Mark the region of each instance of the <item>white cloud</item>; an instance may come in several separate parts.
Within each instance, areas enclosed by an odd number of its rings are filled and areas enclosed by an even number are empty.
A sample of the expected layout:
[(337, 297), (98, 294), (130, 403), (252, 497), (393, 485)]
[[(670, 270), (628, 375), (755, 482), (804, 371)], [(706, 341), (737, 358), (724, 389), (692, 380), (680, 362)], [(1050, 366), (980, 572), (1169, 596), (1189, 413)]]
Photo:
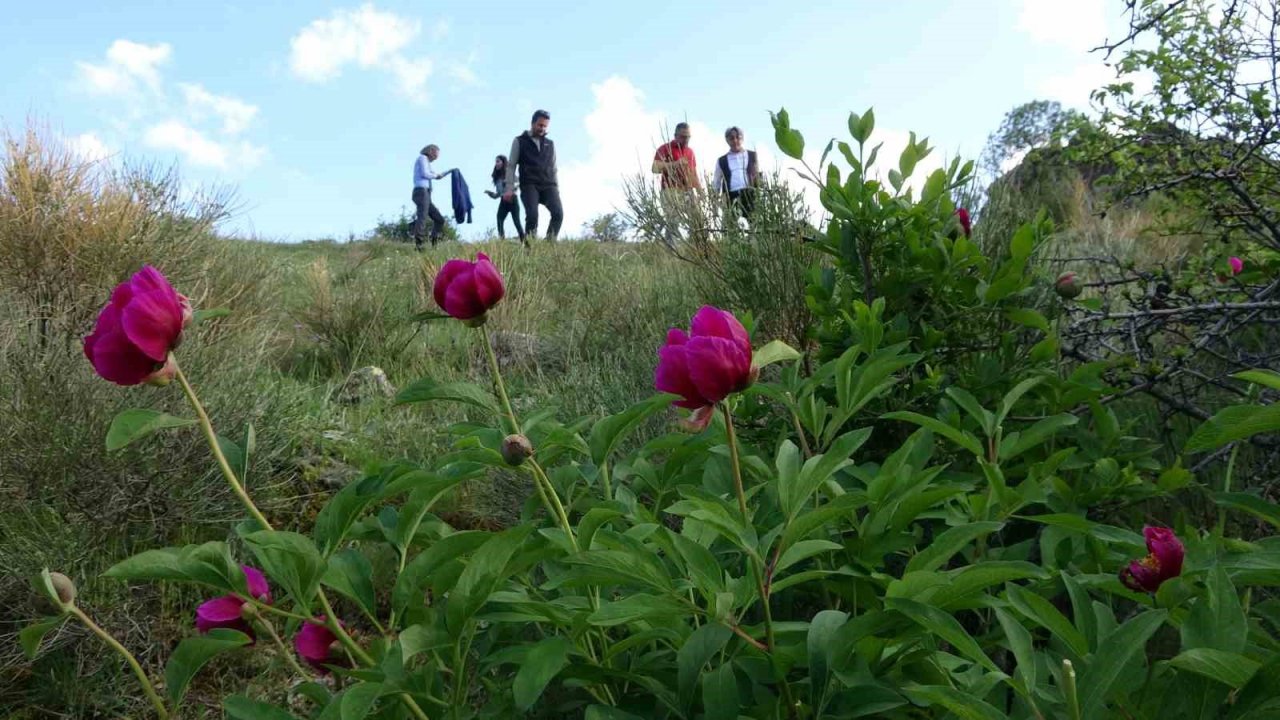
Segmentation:
[(1107, 0), (1077, 0), (1070, 2), (1063, 0), (1023, 0), (1018, 20), (1017, 28), (1028, 34), (1037, 43), (1057, 45), (1071, 50), (1088, 51), (1104, 42), (1108, 28), (1106, 8)]
[(139, 82), (153, 91), (159, 92), (160, 82), (159, 66), (167, 62), (173, 53), (169, 43), (146, 45), (118, 38), (107, 50), (105, 63), (97, 64), (82, 62), (78, 63), (81, 75), (90, 90), (96, 93), (110, 95), (131, 92), (136, 89)]
[(193, 119), (200, 120), (210, 113), (222, 121), (222, 132), (228, 135), (235, 135), (243, 132), (257, 115), (258, 108), (237, 98), (212, 94), (200, 84), (178, 83), (187, 104), (187, 108)]
[(115, 154), (115, 151), (93, 132), (85, 132), (68, 139), (67, 143), (70, 150), (84, 161), (94, 163), (102, 161)]
[(265, 148), (243, 141), (221, 143), (211, 139), (199, 130), (178, 120), (169, 120), (149, 127), (144, 133), (143, 142), (154, 149), (174, 151), (182, 155), (192, 164), (226, 170), (234, 168), (245, 169), (256, 165), (265, 153)]
[[(338, 77), (345, 66), (352, 65), (363, 70), (380, 70), (392, 75), (400, 92), (417, 101), (424, 101), (426, 82), (432, 71), (432, 62), (424, 57), (407, 58), (404, 51), (423, 33), (421, 23), (392, 13), (377, 10), (370, 2), (355, 10), (337, 10), (327, 18), (314, 20), (291, 39), (290, 65), (294, 74), (305, 81), (322, 83)], [(436, 27), (436, 33), (448, 32), (445, 25)]]

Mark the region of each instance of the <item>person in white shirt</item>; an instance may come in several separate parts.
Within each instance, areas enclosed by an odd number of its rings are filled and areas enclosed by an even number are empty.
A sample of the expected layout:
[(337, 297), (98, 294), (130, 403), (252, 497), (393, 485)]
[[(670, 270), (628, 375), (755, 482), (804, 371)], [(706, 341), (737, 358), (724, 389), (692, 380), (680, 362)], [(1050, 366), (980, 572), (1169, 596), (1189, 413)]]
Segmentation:
[(415, 162), (414, 171), (414, 184), (412, 196), (416, 211), (412, 232), (416, 248), (421, 251), (423, 244), (423, 237), (426, 221), (429, 217), (432, 223), (430, 239), (432, 246), (436, 245), (444, 229), (445, 219), (432, 202), (432, 191), (433, 181), (443, 178), (445, 174), (435, 172), (431, 164), (439, 155), (439, 147), (433, 144), (424, 147)]
[(740, 128), (734, 126), (725, 130), (725, 139), (729, 147), (729, 152), (719, 158), (716, 164), (712, 185), (727, 196), (732, 207), (749, 220), (754, 208), (756, 190), (759, 184), (757, 152), (745, 150), (743, 146), (744, 135)]

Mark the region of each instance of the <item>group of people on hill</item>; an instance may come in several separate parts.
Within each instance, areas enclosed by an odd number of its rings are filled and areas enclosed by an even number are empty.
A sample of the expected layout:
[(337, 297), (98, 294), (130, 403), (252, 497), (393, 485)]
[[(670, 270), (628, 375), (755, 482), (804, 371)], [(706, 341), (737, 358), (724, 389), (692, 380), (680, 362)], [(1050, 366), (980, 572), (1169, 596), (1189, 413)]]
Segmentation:
[[(545, 207), (550, 215), (545, 237), (552, 242), (558, 237), (563, 219), (563, 208), (559, 192), (555, 144), (547, 135), (551, 114), (541, 108), (533, 113), (529, 129), (515, 137), (508, 155), (497, 155), (491, 175), (493, 189), (484, 192), (498, 201), (497, 230), (500, 238), (505, 238), (505, 220), (510, 215), (520, 240), (526, 247), (536, 234), (539, 220), (539, 206)], [(428, 237), (433, 246), (439, 241), (445, 226), (444, 217), (433, 202), (434, 182), (452, 174), (454, 178), (454, 209), (471, 210), (465, 183), (455, 169), (438, 174), (432, 166), (441, 151), (433, 143), (423, 148), (415, 161), (412, 197), (416, 212), (411, 234), (419, 251)], [(744, 134), (738, 127), (729, 127), (724, 135), (729, 151), (718, 159), (712, 181), (713, 188), (724, 195), (741, 216), (749, 220), (755, 206), (755, 193), (761, 178), (756, 153), (743, 148)], [(691, 192), (702, 188), (694, 152), (689, 144), (691, 133), (688, 123), (682, 122), (676, 125), (673, 139), (657, 148), (651, 168), (651, 172), (661, 176), (663, 202), (676, 203), (685, 201)], [(524, 225), (521, 221), (520, 205), (524, 208)], [(427, 222), (432, 226), (427, 236)]]

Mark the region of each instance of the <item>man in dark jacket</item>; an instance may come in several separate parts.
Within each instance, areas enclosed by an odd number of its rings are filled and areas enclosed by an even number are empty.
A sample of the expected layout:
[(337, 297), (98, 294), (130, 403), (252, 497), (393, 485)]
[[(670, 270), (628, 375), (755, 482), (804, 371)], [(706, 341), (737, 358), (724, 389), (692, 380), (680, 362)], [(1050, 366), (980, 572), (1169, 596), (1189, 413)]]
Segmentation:
[[(546, 238), (551, 241), (556, 241), (563, 219), (563, 211), (558, 186), (555, 146), (546, 135), (549, 124), (549, 112), (538, 109), (532, 116), (530, 129), (515, 138), (509, 156), (506, 180), (507, 191), (502, 197), (510, 202), (517, 187), (526, 213), (526, 232), (530, 237), (535, 236), (538, 222), (538, 207), (541, 203), (551, 213)], [(516, 178), (517, 167), (519, 171), (519, 180), (517, 185)]]
[(730, 151), (718, 159), (712, 185), (726, 195), (732, 207), (749, 220), (754, 208), (755, 195), (760, 179), (756, 152), (745, 150), (743, 146), (743, 132), (737, 126), (726, 129), (725, 139)]

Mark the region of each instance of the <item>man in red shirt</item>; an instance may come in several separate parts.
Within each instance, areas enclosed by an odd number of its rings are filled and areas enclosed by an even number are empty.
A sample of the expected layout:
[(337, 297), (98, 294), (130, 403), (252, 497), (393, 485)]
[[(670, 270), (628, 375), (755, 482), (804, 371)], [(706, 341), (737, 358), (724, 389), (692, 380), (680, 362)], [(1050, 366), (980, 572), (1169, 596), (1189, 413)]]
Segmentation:
[(661, 175), (661, 199), (667, 223), (665, 237), (667, 245), (674, 247), (682, 224), (688, 224), (691, 239), (701, 235), (701, 210), (698, 206), (697, 196), (693, 191), (701, 189), (702, 185), (698, 174), (694, 151), (689, 145), (691, 134), (688, 123), (682, 122), (676, 125), (674, 138), (657, 149), (651, 168), (653, 173)]
[(676, 126), (674, 139), (670, 142), (662, 145), (656, 150), (651, 172), (662, 175), (661, 185), (664, 190), (673, 189), (685, 190), (701, 188), (701, 183), (698, 175), (694, 151), (689, 145), (691, 134), (688, 123), (682, 121)]

